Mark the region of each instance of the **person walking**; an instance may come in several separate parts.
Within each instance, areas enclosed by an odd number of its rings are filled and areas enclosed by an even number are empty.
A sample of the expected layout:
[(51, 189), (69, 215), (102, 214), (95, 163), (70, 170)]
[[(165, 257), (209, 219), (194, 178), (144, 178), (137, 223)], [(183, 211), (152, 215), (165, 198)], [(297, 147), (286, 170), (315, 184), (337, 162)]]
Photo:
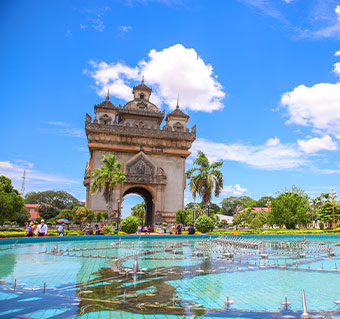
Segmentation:
[(43, 218), (38, 226), (37, 225), (36, 231), (36, 235), (40, 237), (42, 237), (46, 235), (47, 235), (48, 228), (46, 224), (45, 225), (44, 220)]
[(62, 223), (61, 223), (58, 228), (58, 232), (60, 237), (63, 237), (64, 235), (64, 227)]

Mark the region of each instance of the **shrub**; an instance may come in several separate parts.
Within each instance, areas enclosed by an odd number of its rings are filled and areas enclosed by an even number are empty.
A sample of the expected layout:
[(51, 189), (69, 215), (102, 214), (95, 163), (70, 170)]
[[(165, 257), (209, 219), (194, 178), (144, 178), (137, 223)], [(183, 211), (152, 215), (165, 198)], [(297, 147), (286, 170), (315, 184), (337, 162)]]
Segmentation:
[(262, 225), (262, 224), (261, 220), (257, 217), (256, 217), (251, 221), (250, 226), (250, 228), (253, 229), (261, 229)]
[(138, 229), (139, 221), (137, 217), (133, 216), (129, 216), (122, 220), (122, 221), (120, 225), (121, 230), (126, 233), (129, 234), (136, 233), (137, 229)]
[(321, 221), (320, 220), (319, 226), (320, 230), (323, 230), (324, 228), (324, 223)]
[(196, 220), (195, 225), (196, 229), (200, 232), (205, 233), (213, 230), (214, 228), (214, 220), (211, 218), (205, 215), (202, 215)]
[(104, 226), (103, 226), (102, 230), (105, 235), (108, 234), (113, 234), (113, 231), (111, 226), (107, 225), (106, 225)]

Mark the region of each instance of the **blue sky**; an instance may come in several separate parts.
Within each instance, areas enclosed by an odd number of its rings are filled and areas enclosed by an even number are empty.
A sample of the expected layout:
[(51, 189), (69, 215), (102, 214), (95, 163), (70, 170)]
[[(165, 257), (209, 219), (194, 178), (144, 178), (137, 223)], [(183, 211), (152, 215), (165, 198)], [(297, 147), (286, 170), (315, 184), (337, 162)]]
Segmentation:
[[(23, 170), (27, 170), (26, 191), (53, 189), (67, 190), (81, 200), (85, 199), (85, 189), (82, 184), (84, 169), (89, 156), (84, 129), (85, 113), (93, 114), (93, 105), (102, 101), (109, 85), (113, 104), (123, 104), (131, 98), (130, 88), (138, 83), (143, 72), (146, 83), (153, 88), (153, 101), (166, 111), (173, 108), (179, 93), (181, 108), (190, 115), (189, 128), (197, 123), (197, 140), (192, 148), (193, 155), (199, 149), (204, 150), (211, 160), (223, 159), (224, 190), (217, 202), (229, 195), (248, 195), (255, 198), (274, 193), (294, 184), (301, 187), (313, 196), (339, 186), (340, 160), (338, 151), (340, 135), (340, 2), (332, 0), (250, 0), (208, 1), (176, 0), (83, 1), (4, 1), (0, 2), (0, 29), (1, 109), (2, 113), (0, 165), (0, 173), (12, 178), (15, 186), (20, 190)], [(141, 199), (129, 196), (124, 205), (125, 215), (131, 205)], [(190, 201), (190, 194), (186, 192), (186, 201)], [(193, 161), (189, 157), (187, 167)]]

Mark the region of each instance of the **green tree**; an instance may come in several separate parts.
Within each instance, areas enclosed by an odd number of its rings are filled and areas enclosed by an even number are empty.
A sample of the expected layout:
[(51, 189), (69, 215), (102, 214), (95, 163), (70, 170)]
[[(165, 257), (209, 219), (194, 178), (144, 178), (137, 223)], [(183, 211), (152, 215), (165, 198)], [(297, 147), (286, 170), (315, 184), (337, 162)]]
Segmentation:
[(38, 211), (41, 218), (47, 220), (56, 217), (59, 213), (60, 212), (56, 207), (48, 205), (40, 204), (38, 208)]
[(258, 200), (257, 201), (256, 205), (253, 206), (262, 207), (267, 207), (267, 203), (268, 201), (272, 202), (274, 199), (274, 197), (270, 196), (264, 196), (262, 197)]
[(12, 183), (10, 179), (4, 176), (0, 176), (0, 225), (6, 220), (11, 220), (20, 214), (21, 209), (25, 206), (22, 198), (19, 194), (17, 190), (13, 188)]
[(238, 197), (234, 196), (229, 196), (231, 197), (224, 198), (221, 203), (222, 210), (222, 214), (229, 216), (232, 216), (239, 211), (245, 208), (245, 203), (251, 201), (253, 201), (253, 199), (247, 196), (242, 196)]
[(253, 229), (261, 229), (263, 225), (261, 221), (258, 217), (256, 217), (251, 221), (250, 226), (250, 228)]
[(75, 224), (79, 224), (80, 228), (81, 229), (86, 220), (87, 214), (87, 209), (85, 207), (81, 206), (77, 207), (75, 207), (74, 210), (73, 221)]
[(99, 223), (103, 220), (103, 216), (102, 212), (97, 212), (95, 215), (95, 220), (98, 224)]
[(65, 218), (69, 220), (71, 222), (73, 218), (73, 216), (74, 214), (72, 210), (67, 208), (68, 209), (62, 209), (58, 215), (57, 215), (55, 219), (57, 220), (60, 219)]
[(121, 170), (122, 162), (115, 162), (116, 157), (112, 154), (106, 156), (104, 155), (102, 159), (102, 166), (97, 169), (94, 169), (91, 176), (92, 178), (92, 182), (91, 189), (92, 193), (99, 193), (103, 191), (103, 196), (108, 208), (108, 217), (110, 221), (112, 217), (112, 202), (113, 192), (116, 186), (125, 182), (126, 178), (124, 174)]
[(141, 224), (141, 225), (145, 225), (144, 224), (146, 213), (146, 209), (145, 202), (144, 202), (136, 204), (132, 208), (132, 216), (134, 216), (138, 218)]
[(287, 189), (278, 195), (279, 196), (272, 201), (272, 207), (271, 211), (273, 223), (280, 226), (284, 226), (285, 225), (287, 229), (294, 229), (298, 225), (306, 225), (310, 222), (309, 205), (309, 200), (307, 195), (299, 188), (294, 185), (291, 189)]
[(80, 202), (75, 197), (68, 193), (64, 191), (59, 191), (47, 190), (49, 191), (37, 192), (31, 192), (26, 194), (25, 199), (25, 203), (30, 204), (43, 204), (52, 206), (60, 210), (68, 208), (71, 209), (75, 206), (80, 205)]
[(195, 199), (197, 194), (202, 200), (202, 207), (206, 207), (211, 201), (211, 197), (213, 192), (217, 198), (223, 188), (223, 176), (220, 169), (224, 163), (221, 161), (210, 164), (208, 159), (202, 151), (198, 151), (197, 157), (194, 161), (194, 165), (199, 166), (189, 169), (186, 173), (186, 178), (189, 179), (189, 185), (190, 191)]
[[(319, 211), (317, 215), (318, 219), (324, 223), (332, 224), (333, 220), (333, 206), (332, 202), (329, 202), (327, 201), (322, 203)], [(334, 203), (335, 221), (337, 222), (339, 219), (339, 213), (340, 209), (338, 204), (336, 203)]]
[(93, 210), (90, 209), (86, 211), (86, 222), (91, 223), (95, 220), (95, 214)]
[(248, 200), (244, 201), (243, 206), (245, 207), (243, 208), (257, 207), (257, 201), (252, 199), (253, 200)]
[(178, 210), (176, 213), (176, 222), (180, 223), (181, 224), (185, 225), (187, 220), (187, 211), (183, 210)]
[(122, 221), (120, 225), (120, 229), (126, 233), (129, 234), (136, 233), (138, 228), (139, 222), (138, 218), (134, 216), (129, 216), (122, 220)]
[(195, 226), (199, 232), (205, 233), (213, 230), (214, 228), (214, 220), (211, 218), (205, 215), (201, 215), (197, 220), (196, 219)]

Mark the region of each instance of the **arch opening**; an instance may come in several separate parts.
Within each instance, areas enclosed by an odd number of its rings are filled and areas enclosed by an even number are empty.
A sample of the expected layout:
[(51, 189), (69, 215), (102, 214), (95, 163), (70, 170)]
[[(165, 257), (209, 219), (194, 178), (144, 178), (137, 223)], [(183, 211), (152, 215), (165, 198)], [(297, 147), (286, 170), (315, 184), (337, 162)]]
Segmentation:
[(148, 190), (142, 187), (132, 187), (130, 188), (124, 192), (123, 197), (129, 194), (137, 194), (141, 196), (144, 200), (146, 209), (145, 224), (146, 225), (154, 226), (154, 207), (152, 195)]

